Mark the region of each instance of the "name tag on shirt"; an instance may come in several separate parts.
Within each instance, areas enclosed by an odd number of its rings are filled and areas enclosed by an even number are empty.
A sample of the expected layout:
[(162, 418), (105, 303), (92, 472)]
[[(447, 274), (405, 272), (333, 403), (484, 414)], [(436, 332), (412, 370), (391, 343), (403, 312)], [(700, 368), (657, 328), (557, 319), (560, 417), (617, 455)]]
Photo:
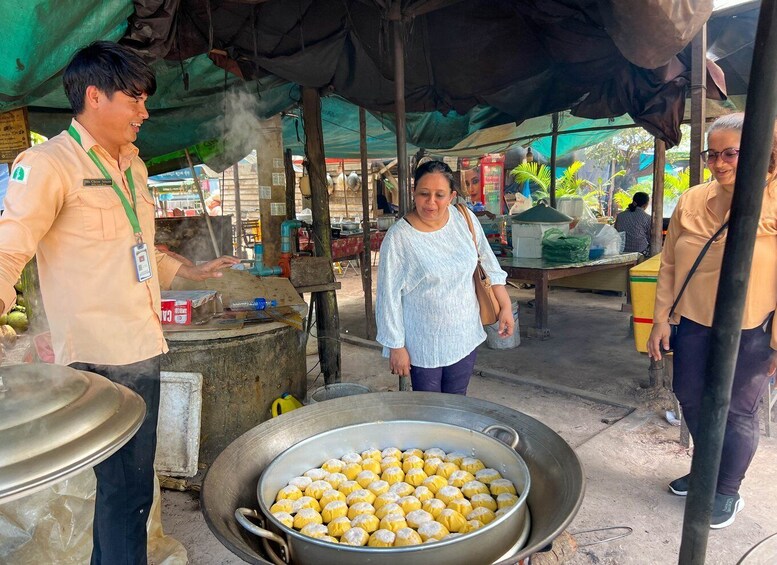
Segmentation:
[(94, 179), (83, 179), (83, 186), (89, 187), (102, 186), (112, 186), (112, 179), (108, 178), (98, 178)]
[(138, 281), (143, 282), (151, 278), (152, 276), (152, 272), (149, 257), (148, 248), (145, 242), (137, 245), (133, 246), (133, 256), (137, 273)]

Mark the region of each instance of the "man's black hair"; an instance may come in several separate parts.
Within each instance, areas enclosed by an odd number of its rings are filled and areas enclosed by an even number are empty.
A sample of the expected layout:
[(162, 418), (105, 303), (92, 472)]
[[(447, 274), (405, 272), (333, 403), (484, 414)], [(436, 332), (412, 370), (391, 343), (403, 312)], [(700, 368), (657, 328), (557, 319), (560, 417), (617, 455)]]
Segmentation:
[(89, 85), (94, 86), (110, 98), (118, 90), (129, 96), (138, 97), (144, 94), (151, 96), (156, 90), (156, 81), (154, 73), (151, 69), (135, 51), (115, 43), (106, 41), (97, 41), (78, 51), (73, 57), (64, 72), (63, 78), (64, 88), (74, 114), (79, 115), (84, 111), (86, 90)]

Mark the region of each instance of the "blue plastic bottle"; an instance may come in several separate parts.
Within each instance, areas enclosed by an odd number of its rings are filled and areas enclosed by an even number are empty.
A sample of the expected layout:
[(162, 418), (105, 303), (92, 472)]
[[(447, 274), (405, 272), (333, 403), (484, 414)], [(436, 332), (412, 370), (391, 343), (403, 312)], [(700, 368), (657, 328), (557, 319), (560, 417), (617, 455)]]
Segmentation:
[(268, 307), (272, 308), (277, 306), (277, 301), (275, 300), (268, 301), (264, 298), (256, 298), (252, 300), (236, 300), (229, 303), (229, 309), (233, 311), (254, 311), (263, 310)]

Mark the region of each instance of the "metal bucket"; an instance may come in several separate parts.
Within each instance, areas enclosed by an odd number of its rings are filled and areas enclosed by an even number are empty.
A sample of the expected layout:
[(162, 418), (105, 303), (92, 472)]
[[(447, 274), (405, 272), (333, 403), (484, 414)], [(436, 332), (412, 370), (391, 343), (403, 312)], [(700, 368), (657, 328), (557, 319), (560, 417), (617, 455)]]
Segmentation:
[(333, 383), (335, 384), (326, 385), (317, 389), (309, 395), (308, 403), (311, 404), (348, 396), (366, 394), (372, 392), (370, 388), (364, 385), (352, 383)]
[[(296, 444), (277, 457), (265, 470), (257, 486), (257, 497), (261, 513), (269, 522), (269, 528), (258, 528), (243, 517), (258, 515), (249, 509), (240, 509), (235, 517), (248, 531), (279, 543), (284, 562), (305, 565), (331, 563), (340, 565), (383, 564), (393, 563), (399, 559), (405, 565), (425, 565), (431, 562), (453, 565), (467, 565), (477, 562), (492, 562), (512, 548), (524, 530), (526, 515), (526, 501), (531, 488), (528, 467), (515, 450), (520, 438), (513, 429), (498, 423), (480, 432), (454, 425), (414, 420), (398, 420), (367, 423), (335, 429), (314, 436)], [(350, 451), (359, 452), (369, 448), (384, 448), (390, 446), (401, 449), (438, 447), (447, 452), (464, 452), (480, 459), (488, 466), (499, 470), (503, 477), (512, 481), (520, 495), (517, 503), (498, 519), (465, 536), (429, 544), (392, 548), (358, 547), (335, 544), (311, 538), (281, 524), (269, 511), (277, 492), (286, 485), (289, 478), (301, 474), (326, 460)], [(492, 432), (503, 433), (509, 437), (509, 444), (500, 441), (487, 434)]]
[(211, 466), (203, 484), (202, 499), (204, 517), (215, 536), (231, 551), (250, 564), (272, 565), (260, 539), (243, 529), (235, 520), (235, 509), (256, 505), (256, 487), (262, 473), (278, 455), (293, 445), (321, 433), (352, 425), (387, 420), (419, 420), (452, 424), (475, 430), (482, 430), (493, 424), (505, 424), (516, 430), (521, 438), (517, 451), (527, 465), (531, 478), (531, 488), (527, 500), (531, 518), (531, 530), (526, 544), (513, 556), (499, 561), (497, 565), (511, 565), (544, 548), (564, 530), (579, 510), (584, 494), (584, 479), (581, 464), (571, 447), (555, 432), (540, 422), (524, 414), (500, 405), (466, 396), (418, 392), (382, 392), (361, 395), (355, 403), (353, 398), (346, 397), (307, 406), (262, 423), (244, 434), (227, 447)]

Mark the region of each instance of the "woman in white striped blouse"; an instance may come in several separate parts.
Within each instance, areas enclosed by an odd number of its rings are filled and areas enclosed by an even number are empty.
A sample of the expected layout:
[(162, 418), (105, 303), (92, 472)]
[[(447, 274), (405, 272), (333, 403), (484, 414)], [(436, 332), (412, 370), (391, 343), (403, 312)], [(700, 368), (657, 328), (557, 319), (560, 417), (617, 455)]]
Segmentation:
[(451, 203), (456, 196), (453, 173), (447, 165), (439, 161), (429, 161), (416, 169), (414, 192), (415, 209), (389, 230), (382, 244), (378, 278), (376, 312), (378, 330), (377, 341), (382, 344), (393, 374), (411, 377), (413, 389), (418, 390), (465, 394), (475, 361), (477, 346), (487, 338), (481, 324), (472, 275), (479, 255), (483, 266), (491, 279), (495, 294), (500, 304), (499, 333), (503, 338), (512, 335), (514, 323), (509, 295), (504, 286), (506, 274), (500, 267), (476, 218), (468, 211), (476, 231), (477, 247), (476, 251), (466, 220)]

